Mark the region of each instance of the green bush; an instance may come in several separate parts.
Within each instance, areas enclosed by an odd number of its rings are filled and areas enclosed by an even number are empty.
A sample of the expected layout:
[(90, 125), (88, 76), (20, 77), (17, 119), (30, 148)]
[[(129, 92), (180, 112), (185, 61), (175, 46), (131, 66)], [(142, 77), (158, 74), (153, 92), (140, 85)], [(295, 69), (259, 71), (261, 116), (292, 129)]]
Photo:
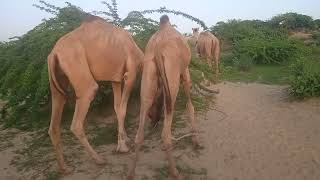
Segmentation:
[(221, 56), (221, 64), (227, 66), (233, 66), (234, 64), (234, 58), (235, 58), (232, 52), (230, 53), (222, 53)]
[(252, 57), (248, 56), (244, 54), (242, 56), (241, 54), (239, 58), (235, 57), (237, 58), (234, 58), (234, 65), (239, 69), (237, 70), (244, 71), (249, 71), (252, 66), (253, 62), (253, 61)]
[(290, 94), (296, 97), (300, 98), (309, 97), (320, 96), (320, 65), (313, 62), (305, 59), (300, 59), (302, 60), (299, 60), (291, 66), (292, 76), (291, 78), (290, 76), (290, 86), (289, 90)]
[(320, 32), (315, 32), (312, 34), (312, 38), (314, 39), (316, 45), (319, 46), (320, 46)]
[(233, 52), (236, 57), (240, 57), (242, 55), (252, 58), (253, 63), (258, 64), (283, 64), (288, 62), (292, 60), (295, 60), (303, 56), (310, 54), (310, 49), (301, 42), (295, 40), (291, 40), (286, 38), (269, 38), (269, 39), (257, 37), (253, 37), (251, 38), (247, 38), (239, 41), (235, 43), (234, 47)]
[(276, 38), (287, 37), (287, 34), (279, 29), (273, 29), (270, 25), (270, 24), (264, 21), (256, 20), (230, 20), (226, 22), (218, 22), (215, 26), (211, 27), (211, 31), (218, 36), (219, 39), (225, 42), (230, 42), (233, 44), (238, 41), (241, 40), (248, 38), (255, 37), (265, 38), (267, 39), (272, 38)]
[(295, 13), (284, 13), (286, 14), (281, 14), (273, 17), (269, 22), (273, 27), (283, 28), (289, 30), (293, 31), (310, 30), (315, 28), (315, 23), (312, 18), (312, 17), (306, 15)]
[(70, 4), (67, 7), (59, 9), (59, 13), (54, 17), (48, 20), (44, 21), (33, 29), (15, 40), (0, 45), (0, 62), (3, 66), (0, 67), (0, 95), (8, 101), (2, 113), (5, 114), (5, 121), (7, 126), (12, 126), (26, 128), (38, 123), (42, 124), (39, 114), (49, 102), (49, 88), (47, 64), (47, 57), (55, 43), (61, 36), (79, 26), (81, 22), (88, 15), (80, 9)]

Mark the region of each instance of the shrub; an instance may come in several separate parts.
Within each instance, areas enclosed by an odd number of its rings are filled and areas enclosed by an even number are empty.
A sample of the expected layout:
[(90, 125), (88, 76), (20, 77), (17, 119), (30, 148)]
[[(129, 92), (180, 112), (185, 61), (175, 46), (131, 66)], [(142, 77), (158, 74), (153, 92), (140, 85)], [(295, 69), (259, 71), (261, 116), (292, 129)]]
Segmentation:
[(235, 43), (233, 51), (236, 57), (240, 57), (242, 55), (249, 57), (251, 57), (253, 62), (257, 64), (281, 64), (286, 63), (292, 60), (298, 59), (300, 57), (310, 54), (310, 49), (301, 42), (294, 40), (290, 40), (286, 38), (269, 38), (269, 39), (257, 37), (247, 38), (242, 40)]
[(234, 64), (234, 57), (233, 53), (222, 53), (221, 56), (221, 64), (227, 66), (233, 66)]
[(312, 17), (305, 15), (294, 13), (284, 13), (286, 14), (281, 14), (277, 16), (275, 16), (269, 21), (272, 26), (275, 27), (283, 28), (289, 30), (299, 31), (304, 30), (310, 30), (314, 28), (315, 28), (315, 24), (312, 18)]
[(291, 66), (292, 75), (290, 78), (290, 86), (289, 90), (290, 94), (296, 97), (301, 98), (307, 97), (320, 96), (320, 65), (314, 64), (314, 62), (303, 59), (299, 60)]
[(240, 40), (241, 40), (252, 37), (268, 38), (272, 37), (276, 37), (278, 38), (288, 36), (284, 32), (278, 29), (272, 29), (270, 25), (266, 22), (258, 20), (230, 20), (226, 22), (218, 22), (215, 26), (211, 27), (211, 29), (212, 33), (216, 34), (220, 40), (229, 42), (234, 43)]
[(312, 38), (313, 38), (316, 45), (319, 46), (320, 46), (320, 32), (315, 32), (312, 34)]
[(248, 56), (244, 54), (242, 56), (241, 54), (239, 58), (235, 57), (234, 60), (234, 65), (239, 69), (237, 70), (244, 71), (249, 71), (252, 66), (253, 62), (253, 61), (252, 57)]

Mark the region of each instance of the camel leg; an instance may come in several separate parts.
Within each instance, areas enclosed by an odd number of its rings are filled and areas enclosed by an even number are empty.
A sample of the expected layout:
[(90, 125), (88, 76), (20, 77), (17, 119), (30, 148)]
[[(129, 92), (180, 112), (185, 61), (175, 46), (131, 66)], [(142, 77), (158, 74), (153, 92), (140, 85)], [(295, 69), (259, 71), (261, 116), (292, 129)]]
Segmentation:
[(216, 74), (218, 75), (220, 73), (219, 70), (220, 56), (221, 51), (220, 50), (220, 42), (218, 41), (217, 40), (214, 51), (215, 64)]
[(91, 101), (94, 99), (95, 94), (98, 89), (98, 86), (95, 82), (95, 84), (86, 88), (86, 92), (76, 100), (76, 104), (75, 111), (72, 122), (71, 126), (71, 130), (73, 133), (84, 147), (87, 152), (91, 158), (93, 158), (96, 163), (100, 165), (105, 163), (103, 159), (97, 154), (89, 143), (84, 131), (84, 124), (86, 116), (87, 113), (90, 106)]
[[(184, 92), (186, 96), (187, 100), (186, 108), (188, 112), (191, 126), (191, 133), (195, 133), (197, 132), (196, 127), (194, 112), (194, 108), (192, 102), (190, 94), (190, 89), (192, 85), (190, 76), (189, 69), (186, 69), (184, 73), (182, 75), (182, 81)], [(192, 137), (192, 141), (194, 146), (198, 146), (199, 144), (198, 140), (197, 135), (193, 135)]]
[[(174, 179), (180, 179), (180, 176), (178, 171), (176, 168), (176, 164), (172, 154), (172, 148), (173, 150), (172, 141), (172, 135), (171, 131), (173, 116), (173, 111), (177, 95), (179, 89), (180, 75), (171, 67), (166, 66), (168, 82), (169, 84), (172, 102), (172, 111), (167, 113), (166, 106), (165, 107), (164, 113), (165, 112), (163, 129), (161, 134), (163, 145), (163, 149), (165, 152), (168, 162), (169, 167), (169, 171), (171, 175)], [(173, 69), (168, 69), (171, 68)]]
[(126, 117), (127, 106), (128, 100), (130, 96), (130, 93), (134, 84), (136, 76), (136, 73), (134, 72), (126, 72), (124, 75), (124, 85), (122, 94), (121, 99), (120, 105), (119, 107), (117, 116), (118, 120), (118, 145), (116, 150), (119, 152), (127, 152), (130, 150), (129, 149), (126, 144), (125, 139), (126, 135), (124, 125), (125, 115)]
[(51, 87), (52, 99), (52, 109), (51, 120), (49, 129), (48, 133), (52, 142), (56, 155), (59, 167), (62, 172), (67, 174), (71, 172), (71, 169), (67, 168), (66, 164), (65, 163), (62, 150), (61, 139), (61, 134), (60, 129), (61, 121), (63, 110), (64, 105), (66, 101), (66, 98), (58, 92), (56, 88), (53, 86), (49, 86)]
[(134, 179), (135, 170), (137, 161), (138, 161), (140, 154), (140, 150), (143, 144), (144, 138), (144, 129), (145, 123), (149, 110), (153, 103), (157, 90), (157, 85), (158, 79), (157, 81), (156, 67), (154, 63), (152, 62), (148, 62), (150, 63), (145, 64), (141, 83), (141, 98), (140, 117), (139, 126), (135, 139), (135, 153), (131, 163), (129, 167), (128, 178), (126, 179), (130, 180)]
[(116, 113), (117, 114), (118, 114), (118, 110), (120, 106), (121, 98), (121, 83), (116, 82), (112, 82), (112, 85), (114, 97), (114, 109)]
[[(117, 116), (117, 118), (119, 114), (119, 110), (121, 102), (121, 83), (117, 82), (112, 82), (112, 85), (114, 97), (114, 109), (116, 113)], [(129, 138), (128, 139), (127, 134), (124, 128), (124, 134), (125, 140), (128, 140)], [(118, 118), (117, 119), (118, 121)]]

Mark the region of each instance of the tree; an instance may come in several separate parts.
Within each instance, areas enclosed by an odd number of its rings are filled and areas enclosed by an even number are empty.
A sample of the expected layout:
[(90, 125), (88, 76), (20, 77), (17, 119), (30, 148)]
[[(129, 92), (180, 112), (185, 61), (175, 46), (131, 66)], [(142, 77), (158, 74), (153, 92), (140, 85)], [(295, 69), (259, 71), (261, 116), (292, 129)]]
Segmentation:
[(293, 31), (310, 30), (314, 28), (314, 23), (312, 17), (309, 16), (291, 12), (291, 13), (280, 14), (280, 15), (275, 16), (269, 21), (272, 26), (282, 28)]
[(320, 29), (320, 19), (316, 19), (315, 21), (314, 19), (314, 25), (316, 29)]

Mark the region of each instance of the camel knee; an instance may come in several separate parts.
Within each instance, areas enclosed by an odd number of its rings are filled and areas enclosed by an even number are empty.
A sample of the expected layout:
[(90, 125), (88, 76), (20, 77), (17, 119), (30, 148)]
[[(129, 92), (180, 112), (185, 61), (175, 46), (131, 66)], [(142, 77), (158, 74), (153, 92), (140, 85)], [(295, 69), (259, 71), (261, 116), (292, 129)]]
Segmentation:
[(80, 127), (72, 123), (71, 127), (70, 128), (71, 132), (78, 138), (81, 138), (85, 136), (84, 132), (82, 127)]
[(162, 144), (162, 148), (160, 148), (164, 151), (168, 151), (172, 150), (172, 143), (168, 141), (163, 141)]
[(59, 130), (56, 128), (54, 128), (50, 127), (48, 131), (49, 136), (51, 137), (59, 133)]
[(167, 150), (171, 150), (172, 146), (171, 135), (163, 134), (162, 135), (162, 150), (167, 151)]
[(85, 99), (91, 101), (93, 100), (97, 92), (99, 87), (97, 83), (92, 84), (94, 85), (89, 86), (86, 90), (79, 98), (81, 99)]
[(125, 83), (125, 84), (129, 84), (129, 85), (133, 84), (136, 78), (136, 73), (132, 72), (127, 72), (123, 75), (123, 79)]
[(49, 136), (54, 147), (56, 147), (60, 142), (60, 129), (58, 128), (54, 128), (50, 127), (48, 131)]
[(187, 102), (186, 107), (191, 113), (194, 113), (194, 107), (191, 101), (191, 99)]

